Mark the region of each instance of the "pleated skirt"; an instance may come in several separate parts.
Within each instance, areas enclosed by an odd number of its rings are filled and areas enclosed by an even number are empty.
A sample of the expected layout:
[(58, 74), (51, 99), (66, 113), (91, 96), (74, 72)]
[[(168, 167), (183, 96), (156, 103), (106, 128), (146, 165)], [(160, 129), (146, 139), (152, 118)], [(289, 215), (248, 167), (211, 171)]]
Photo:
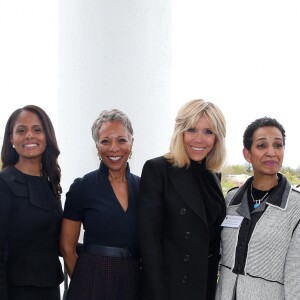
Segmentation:
[(139, 299), (139, 285), (140, 263), (140, 258), (134, 258), (108, 257), (107, 256), (93, 255), (84, 252), (80, 254), (75, 267), (67, 294), (66, 300), (135, 300)]

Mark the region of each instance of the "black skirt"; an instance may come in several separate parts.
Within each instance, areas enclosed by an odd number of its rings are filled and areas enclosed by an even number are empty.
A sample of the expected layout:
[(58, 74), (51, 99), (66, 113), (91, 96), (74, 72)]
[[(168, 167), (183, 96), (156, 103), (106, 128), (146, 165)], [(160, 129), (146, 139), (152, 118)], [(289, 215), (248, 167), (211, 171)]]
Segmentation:
[(79, 257), (74, 270), (67, 295), (67, 300), (138, 300), (139, 283), (140, 259), (136, 258), (109, 257), (107, 256), (93, 255), (83, 252)]
[(23, 286), (9, 286), (8, 289), (8, 299), (11, 300), (60, 300), (60, 288), (58, 287), (43, 287)]

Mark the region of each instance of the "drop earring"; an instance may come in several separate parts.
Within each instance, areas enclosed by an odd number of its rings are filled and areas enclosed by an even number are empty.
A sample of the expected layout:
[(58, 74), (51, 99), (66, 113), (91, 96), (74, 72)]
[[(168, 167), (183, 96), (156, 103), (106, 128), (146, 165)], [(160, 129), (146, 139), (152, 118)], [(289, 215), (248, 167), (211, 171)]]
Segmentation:
[(249, 163), (248, 162), (247, 168), (247, 172), (250, 173), (251, 173), (253, 169), (252, 170), (252, 165)]
[(129, 158), (130, 160), (132, 156), (132, 151), (130, 151)]
[(100, 161), (102, 161), (102, 158), (100, 154), (98, 152), (97, 154), (98, 156)]

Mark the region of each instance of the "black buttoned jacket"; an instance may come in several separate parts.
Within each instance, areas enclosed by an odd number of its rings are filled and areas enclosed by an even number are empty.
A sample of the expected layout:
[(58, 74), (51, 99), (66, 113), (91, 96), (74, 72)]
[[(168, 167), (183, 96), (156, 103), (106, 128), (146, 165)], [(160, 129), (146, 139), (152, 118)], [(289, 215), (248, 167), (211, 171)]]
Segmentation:
[[(144, 298), (155, 300), (197, 300), (214, 299), (219, 258), (220, 228), (217, 229), (217, 237), (209, 251), (209, 232), (205, 214), (204, 204), (199, 199), (199, 189), (196, 185), (190, 169), (174, 167), (163, 157), (147, 160), (143, 168), (141, 179), (139, 206), (140, 245), (142, 254), (143, 271), (145, 276), (145, 291)], [(213, 174), (219, 188), (221, 189), (219, 177)], [(222, 205), (225, 212), (225, 201)]]

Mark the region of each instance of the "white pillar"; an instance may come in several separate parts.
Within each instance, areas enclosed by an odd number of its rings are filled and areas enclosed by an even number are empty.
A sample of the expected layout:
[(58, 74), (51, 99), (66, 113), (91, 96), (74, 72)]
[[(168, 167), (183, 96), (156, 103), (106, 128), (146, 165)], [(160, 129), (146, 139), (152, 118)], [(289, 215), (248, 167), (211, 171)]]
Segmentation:
[(95, 146), (91, 136), (91, 126), (101, 110), (116, 108), (123, 110), (133, 122), (134, 136), (133, 156), (130, 162), (132, 172), (139, 175), (146, 159), (161, 155), (168, 150), (170, 134), (174, 123), (171, 119), (171, 89), (170, 85), (171, 77), (171, 7), (170, 0), (94, 0), (90, 1), (82, 0), (66, 0), (60, 2), (60, 13), (59, 90), (58, 135), (61, 152), (60, 161), (62, 172), (62, 182), (64, 193), (68, 190), (69, 186), (76, 177), (98, 168), (98, 159)]

